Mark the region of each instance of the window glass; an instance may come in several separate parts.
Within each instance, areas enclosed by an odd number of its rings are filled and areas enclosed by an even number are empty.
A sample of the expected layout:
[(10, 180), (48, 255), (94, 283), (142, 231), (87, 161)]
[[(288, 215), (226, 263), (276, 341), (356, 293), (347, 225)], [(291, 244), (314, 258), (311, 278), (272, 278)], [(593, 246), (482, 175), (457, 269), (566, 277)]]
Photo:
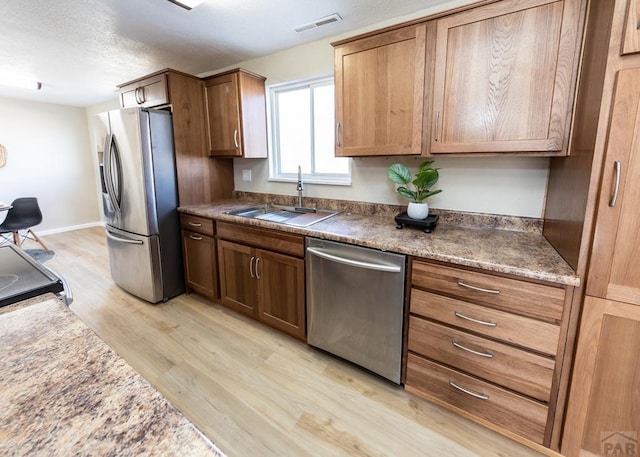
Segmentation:
[(335, 114), (334, 99), (334, 86), (332, 77), (270, 86), (269, 91), (271, 131), (270, 180), (296, 181), (298, 166), (301, 166), (305, 181), (324, 184), (350, 184), (350, 158), (335, 158), (334, 153)]

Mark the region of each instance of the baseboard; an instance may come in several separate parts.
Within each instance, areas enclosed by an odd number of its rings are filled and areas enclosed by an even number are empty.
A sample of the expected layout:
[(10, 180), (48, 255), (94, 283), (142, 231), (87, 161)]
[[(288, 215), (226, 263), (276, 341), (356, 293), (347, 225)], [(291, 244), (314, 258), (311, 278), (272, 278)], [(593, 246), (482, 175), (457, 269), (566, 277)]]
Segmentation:
[(105, 225), (103, 221), (94, 222), (83, 224), (77, 225), (58, 228), (47, 230), (42, 230), (42, 231), (35, 229), (38, 236), (43, 236), (60, 233), (88, 228), (97, 227), (104, 227)]

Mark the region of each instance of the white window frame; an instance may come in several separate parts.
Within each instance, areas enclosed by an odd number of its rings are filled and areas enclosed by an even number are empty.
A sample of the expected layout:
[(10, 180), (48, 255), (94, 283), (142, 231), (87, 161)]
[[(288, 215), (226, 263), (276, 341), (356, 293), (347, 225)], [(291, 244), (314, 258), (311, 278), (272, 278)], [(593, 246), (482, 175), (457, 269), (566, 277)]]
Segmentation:
[[(277, 112), (278, 112), (277, 99), (277, 93), (282, 92), (299, 89), (305, 87), (313, 88), (315, 86), (319, 86), (334, 83), (334, 79), (332, 75), (323, 75), (323, 76), (304, 79), (289, 82), (270, 85), (267, 88), (269, 145), (270, 149), (269, 160), (269, 181), (284, 182), (297, 182), (297, 173), (287, 173), (281, 172), (281, 159), (279, 149), (278, 132), (279, 134)], [(348, 159), (348, 172), (343, 174), (333, 173), (315, 173), (312, 169), (312, 173), (303, 173), (303, 181), (307, 183), (328, 185), (351, 186), (351, 174), (352, 164), (350, 159)], [(311, 163), (314, 167), (313, 153), (313, 137), (314, 133), (312, 127)], [(313, 97), (311, 101), (312, 113), (313, 113)], [(311, 121), (313, 125), (313, 115)]]

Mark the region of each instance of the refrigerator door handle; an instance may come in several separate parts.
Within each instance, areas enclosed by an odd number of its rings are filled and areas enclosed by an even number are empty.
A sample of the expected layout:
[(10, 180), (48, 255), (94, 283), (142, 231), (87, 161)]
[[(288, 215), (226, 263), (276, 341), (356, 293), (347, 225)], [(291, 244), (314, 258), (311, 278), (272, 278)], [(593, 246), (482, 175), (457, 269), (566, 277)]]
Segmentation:
[(136, 240), (118, 237), (113, 235), (112, 233), (107, 230), (105, 232), (107, 238), (117, 242), (120, 242), (128, 244), (134, 244), (141, 245), (145, 243), (141, 240)]
[(120, 215), (121, 211), (121, 205), (122, 166), (116, 139), (115, 134), (109, 134), (107, 138), (107, 143), (105, 149), (106, 153), (105, 164), (105, 174), (107, 191), (112, 204), (115, 210), (116, 214)]

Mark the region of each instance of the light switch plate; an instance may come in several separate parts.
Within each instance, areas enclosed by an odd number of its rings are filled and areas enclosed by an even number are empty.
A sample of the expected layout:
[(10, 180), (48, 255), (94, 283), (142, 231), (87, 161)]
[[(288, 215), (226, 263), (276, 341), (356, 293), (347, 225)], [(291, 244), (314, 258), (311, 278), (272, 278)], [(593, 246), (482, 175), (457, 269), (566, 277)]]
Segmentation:
[(243, 169), (242, 172), (242, 180), (245, 181), (251, 181), (252, 179), (252, 173), (250, 169), (248, 170)]

